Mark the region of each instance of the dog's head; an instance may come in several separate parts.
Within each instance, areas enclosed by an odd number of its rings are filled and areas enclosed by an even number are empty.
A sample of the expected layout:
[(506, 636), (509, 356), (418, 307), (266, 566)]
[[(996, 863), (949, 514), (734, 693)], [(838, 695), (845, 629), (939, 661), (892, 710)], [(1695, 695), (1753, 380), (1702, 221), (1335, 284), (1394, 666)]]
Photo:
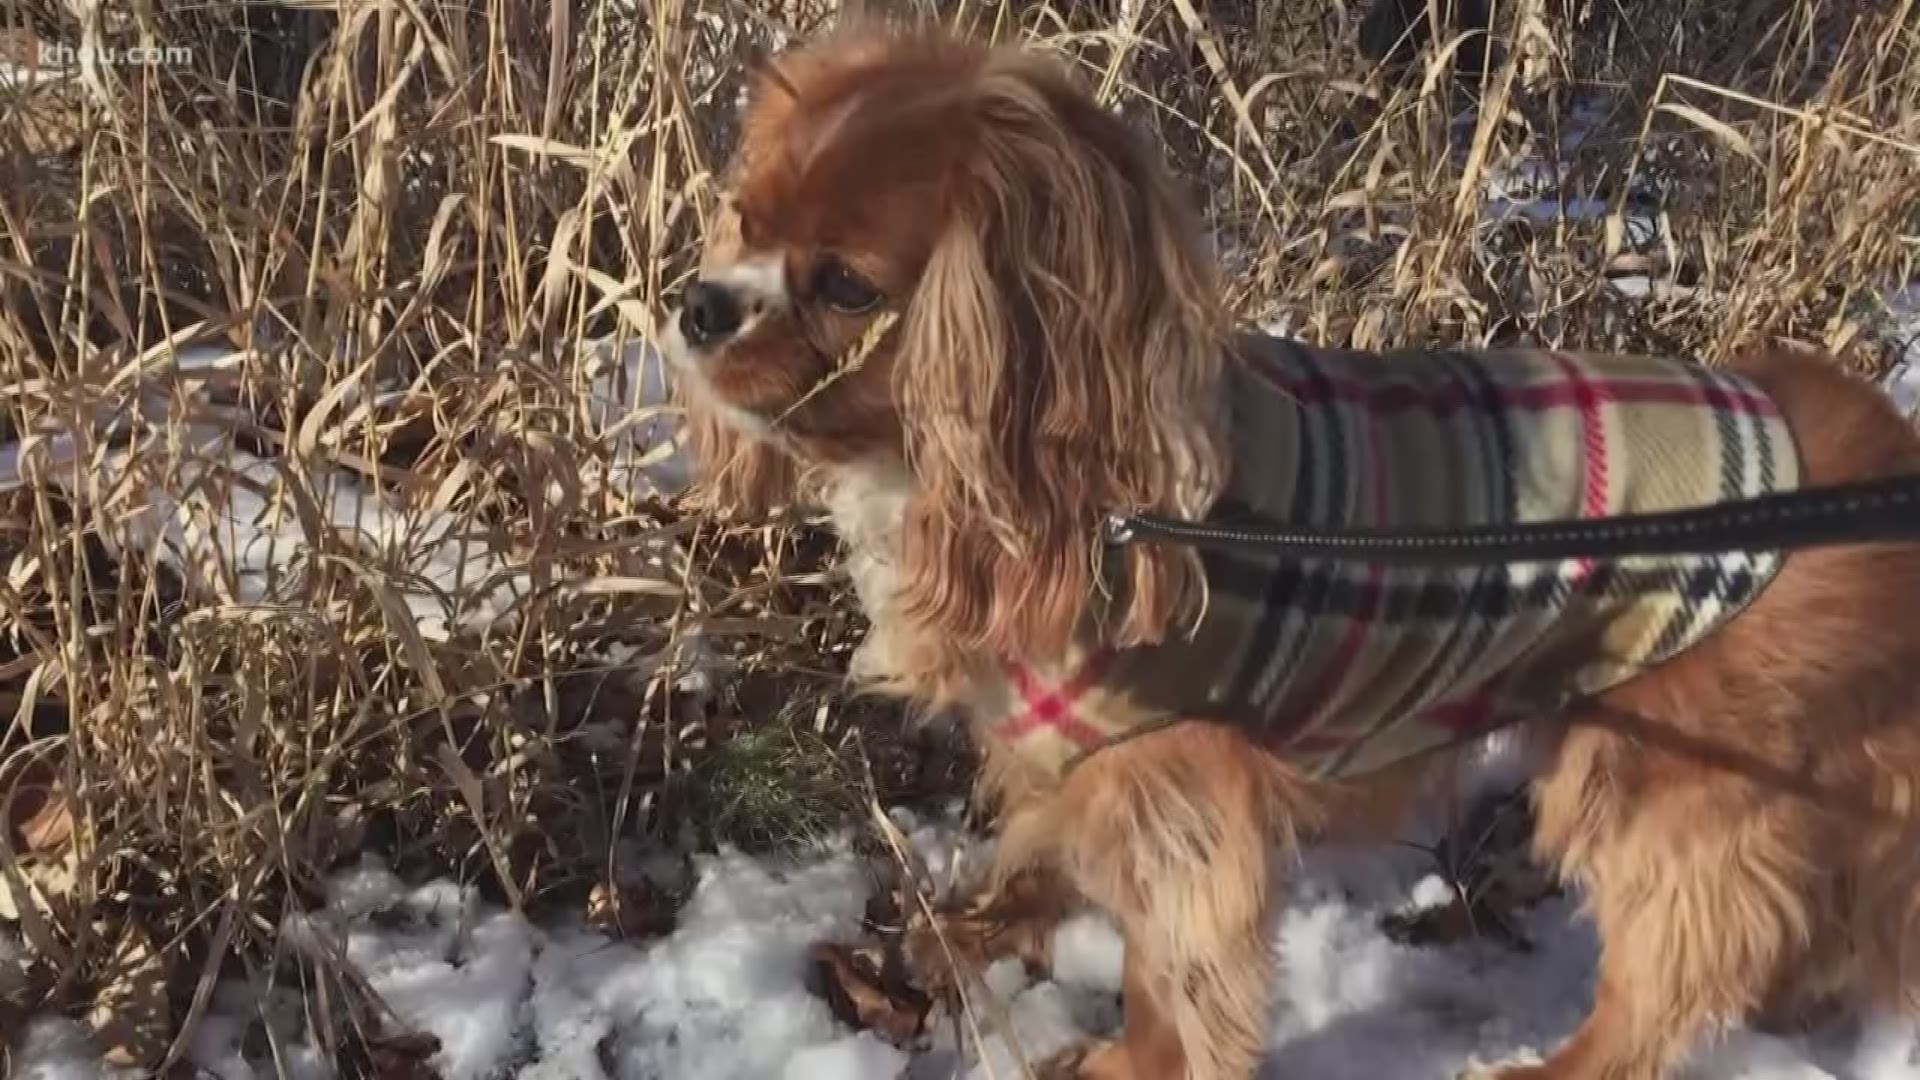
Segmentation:
[[(1099, 522), (1110, 510), (1194, 514), (1210, 501), (1223, 471), (1214, 415), (1224, 324), (1202, 239), (1150, 147), (1052, 62), (1027, 53), (923, 34), (850, 32), (775, 59), (754, 86), (737, 154), (699, 272), (674, 315), (668, 348), (689, 387), (696, 451), (718, 500), (751, 508), (790, 496), (795, 463), (825, 469), (876, 463), (904, 466), (913, 483), (902, 540), (900, 613), (937, 632), (948, 649), (980, 655), (1030, 655), (1059, 647), (1079, 626), (1099, 579)], [(1127, 552), (1117, 638), (1152, 641), (1199, 587), (1189, 554), (1144, 546)]]

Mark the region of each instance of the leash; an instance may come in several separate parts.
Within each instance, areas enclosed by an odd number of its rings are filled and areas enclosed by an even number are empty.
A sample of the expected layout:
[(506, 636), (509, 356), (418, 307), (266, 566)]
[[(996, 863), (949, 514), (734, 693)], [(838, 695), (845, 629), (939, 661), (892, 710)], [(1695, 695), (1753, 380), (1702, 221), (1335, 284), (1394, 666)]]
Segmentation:
[[(1114, 547), (1141, 541), (1167, 541), (1214, 549), (1395, 565), (1460, 566), (1542, 561), (1773, 551), (1920, 539), (1920, 473), (1800, 490), (1682, 510), (1602, 518), (1477, 527), (1375, 531), (1300, 528), (1259, 523), (1211, 525), (1145, 514), (1111, 514), (1104, 520), (1103, 538)], [(1116, 736), (1077, 755), (1069, 768), (1100, 751), (1176, 721), (1170, 718)], [(1465, 744), (1525, 719), (1517, 716), (1463, 736), (1452, 745)], [(1319, 763), (1313, 773), (1323, 779), (1338, 773), (1343, 763), (1336, 757)]]
[(1479, 527), (1368, 531), (1243, 524), (1201, 524), (1152, 515), (1109, 514), (1103, 525), (1103, 538), (1114, 547), (1141, 540), (1159, 540), (1229, 551), (1237, 550), (1395, 565), (1478, 565), (1553, 560), (1794, 550), (1813, 547), (1920, 539), (1920, 473), (1781, 493), (1696, 508), (1583, 520), (1566, 520)]

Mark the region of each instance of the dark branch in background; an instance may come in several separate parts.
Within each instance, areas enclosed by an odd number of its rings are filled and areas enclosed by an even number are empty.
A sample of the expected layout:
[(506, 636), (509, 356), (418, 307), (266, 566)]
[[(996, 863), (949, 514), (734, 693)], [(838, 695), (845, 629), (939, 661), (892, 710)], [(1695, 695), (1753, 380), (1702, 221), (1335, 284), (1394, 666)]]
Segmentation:
[(1431, 24), (1428, 0), (1374, 0), (1357, 31), (1358, 47), (1366, 57), (1389, 69), (1409, 67), (1421, 52), (1437, 40), (1443, 43), (1461, 32), (1478, 31), (1458, 51), (1453, 65), (1459, 77), (1477, 80), (1491, 65), (1494, 55), (1490, 41), (1490, 0), (1436, 0), (1442, 24), (1437, 36)]

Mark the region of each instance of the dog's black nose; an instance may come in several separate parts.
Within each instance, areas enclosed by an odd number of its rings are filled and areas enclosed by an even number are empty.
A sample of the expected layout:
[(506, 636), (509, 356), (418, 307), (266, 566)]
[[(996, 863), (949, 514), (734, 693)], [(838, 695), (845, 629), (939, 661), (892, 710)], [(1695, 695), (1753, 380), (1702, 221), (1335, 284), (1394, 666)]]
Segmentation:
[(743, 322), (740, 303), (729, 288), (709, 281), (696, 280), (687, 287), (683, 295), (680, 320), (682, 333), (693, 344), (703, 346), (715, 344), (736, 332)]

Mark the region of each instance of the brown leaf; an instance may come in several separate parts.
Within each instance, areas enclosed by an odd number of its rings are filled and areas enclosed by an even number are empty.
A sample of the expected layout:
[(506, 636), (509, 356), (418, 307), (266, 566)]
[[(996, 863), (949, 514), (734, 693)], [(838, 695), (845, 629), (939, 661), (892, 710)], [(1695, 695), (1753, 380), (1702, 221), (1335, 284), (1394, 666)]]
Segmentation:
[(626, 886), (612, 886), (602, 882), (594, 886), (588, 898), (587, 923), (597, 929), (624, 939), (646, 939), (663, 935), (673, 930), (676, 920), (676, 904), (665, 891), (644, 883)]
[(428, 1062), (441, 1047), (438, 1038), (428, 1033), (408, 1033), (371, 1040), (366, 1048), (370, 1075), (374, 1080), (438, 1080), (436, 1072)]
[(48, 852), (68, 842), (73, 835), (74, 823), (68, 800), (57, 784), (44, 791), (39, 808), (16, 826), (26, 848), (37, 853)]
[[(168, 1050), (173, 1026), (168, 991), (170, 967), (167, 956), (155, 947), (146, 931), (129, 923), (119, 928), (111, 961), (111, 977), (96, 994), (88, 1016), (96, 1041), (104, 1048), (102, 1058), (111, 1065), (149, 1070), (157, 1066)], [(113, 927), (102, 925), (97, 928), (104, 934), (114, 933)]]
[(1524, 953), (1532, 947), (1524, 931), (1525, 913), (1560, 891), (1551, 873), (1528, 855), (1533, 821), (1524, 791), (1494, 793), (1474, 804), (1436, 850), (1452, 894), (1445, 903), (1425, 909), (1393, 913), (1382, 920), (1383, 929), (1398, 940), (1415, 945), (1447, 943), (1470, 938), (1487, 938)]
[(54, 770), (44, 762), (36, 760), (28, 763), (20, 772), (19, 778), (5, 790), (0, 790), (0, 819), (12, 833), (15, 843), (28, 852), (46, 853), (71, 839), (74, 824), (68, 800)]
[(932, 1001), (929, 996), (899, 980), (887, 980), (877, 959), (878, 947), (858, 948), (825, 941), (814, 946), (810, 954), (819, 978), (822, 995), (838, 1019), (856, 1029), (872, 1031), (896, 1046), (911, 1043), (923, 1032)]
[(78, 879), (80, 861), (78, 853), (70, 847), (52, 858), (12, 861), (0, 860), (0, 919), (17, 921), (28, 945), (43, 957), (56, 958), (66, 956), (66, 951), (54, 929), (54, 914), (72, 894)]

